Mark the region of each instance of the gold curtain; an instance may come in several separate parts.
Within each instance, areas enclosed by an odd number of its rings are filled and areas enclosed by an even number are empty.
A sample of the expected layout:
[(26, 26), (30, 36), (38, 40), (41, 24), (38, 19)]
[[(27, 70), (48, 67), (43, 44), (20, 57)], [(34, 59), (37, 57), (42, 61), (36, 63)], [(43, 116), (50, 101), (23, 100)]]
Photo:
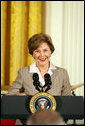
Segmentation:
[(8, 2), (4, 1), (2, 2), (1, 3), (1, 85), (3, 86), (5, 82), (5, 61), (6, 63), (5, 58), (6, 46), (5, 41), (6, 43), (6, 15), (7, 7), (7, 3)]
[(17, 75), (19, 68), (26, 66), (28, 66), (34, 62), (34, 60), (30, 54), (29, 55), (28, 46), (28, 40), (32, 35), (36, 33), (40, 33), (41, 31), (41, 1), (1, 1), (1, 87), (2, 89), (6, 89), (10, 88), (10, 87), (15, 79)]
[[(39, 1), (37, 3), (36, 1), (31, 1), (29, 2), (29, 23), (28, 23), (28, 29), (30, 30), (28, 32), (29, 39), (33, 34), (40, 33), (41, 32), (41, 2)], [(28, 65), (30, 65), (34, 60), (31, 55), (28, 56)], [(30, 59), (32, 59), (30, 60)], [(30, 62), (29, 62), (30, 61)]]

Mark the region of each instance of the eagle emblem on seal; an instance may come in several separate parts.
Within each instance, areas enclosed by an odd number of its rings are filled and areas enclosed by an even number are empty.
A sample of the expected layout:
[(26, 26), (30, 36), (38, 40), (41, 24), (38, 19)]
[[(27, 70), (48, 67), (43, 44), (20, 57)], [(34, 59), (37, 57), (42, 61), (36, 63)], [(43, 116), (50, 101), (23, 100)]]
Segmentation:
[[(48, 110), (49, 107), (47, 99), (43, 98), (38, 100), (38, 105), (40, 109), (44, 109), (47, 108)], [(38, 108), (38, 107), (37, 106), (37, 108)]]

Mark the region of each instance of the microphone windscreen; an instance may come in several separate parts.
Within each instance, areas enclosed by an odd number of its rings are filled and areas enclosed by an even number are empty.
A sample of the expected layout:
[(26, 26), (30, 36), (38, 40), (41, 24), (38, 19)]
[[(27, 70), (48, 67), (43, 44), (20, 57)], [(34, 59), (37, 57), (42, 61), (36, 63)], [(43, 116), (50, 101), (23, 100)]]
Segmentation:
[(46, 73), (44, 76), (45, 81), (51, 80), (50, 74)]
[(33, 80), (39, 80), (39, 77), (37, 73), (34, 73), (33, 76)]
[(50, 76), (51, 75), (47, 73), (43, 76), (46, 78), (49, 78)]

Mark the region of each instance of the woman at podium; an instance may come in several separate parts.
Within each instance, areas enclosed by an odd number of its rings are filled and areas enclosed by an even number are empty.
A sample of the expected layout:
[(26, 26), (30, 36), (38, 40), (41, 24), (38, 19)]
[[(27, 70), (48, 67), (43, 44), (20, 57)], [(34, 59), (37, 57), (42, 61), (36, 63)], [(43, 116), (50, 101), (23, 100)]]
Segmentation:
[[(22, 68), (18, 71), (18, 76), (17, 76), (15, 81), (14, 81), (12, 86), (9, 90), (7, 95), (21, 95), (19, 96), (26, 95), (34, 95), (39, 92), (47, 92), (54, 96), (60, 96), (67, 95), (71, 95), (71, 90), (70, 86), (69, 77), (67, 72), (64, 68), (60, 68), (60, 67), (54, 65), (50, 60), (50, 58), (55, 49), (50, 36), (46, 34), (40, 33), (38, 34), (36, 34), (31, 37), (28, 42), (28, 48), (29, 52), (33, 57), (35, 60), (35, 62), (29, 66)], [(22, 122), (18, 122), (15, 124), (19, 124)], [(58, 58), (56, 57), (55, 57), (56, 59)], [(23, 92), (22, 90), (23, 88)]]
[[(18, 71), (18, 75), (13, 83), (12, 87), (9, 89), (8, 94), (9, 95), (33, 95), (38, 92), (41, 91), (46, 91), (51, 94), (54, 95), (71, 95), (70, 85), (69, 78), (67, 71), (63, 68), (56, 66), (50, 61), (50, 58), (55, 49), (54, 50), (54, 45), (53, 45), (51, 37), (49, 35), (41, 33), (33, 35), (30, 39), (29, 38), (28, 45), (29, 53), (32, 55), (35, 60), (35, 61), (32, 65), (22, 68)], [(34, 82), (34, 78), (36, 79), (37, 77), (38, 81), (38, 83), (37, 86)], [(49, 84), (49, 85), (46, 84), (45, 79), (48, 78)], [(19, 90), (23, 88), (23, 93), (19, 92), (21, 91)], [(55, 57), (56, 59), (58, 58), (56, 57)], [(35, 74), (36, 73), (38, 74)], [(49, 75), (46, 75), (47, 74)]]

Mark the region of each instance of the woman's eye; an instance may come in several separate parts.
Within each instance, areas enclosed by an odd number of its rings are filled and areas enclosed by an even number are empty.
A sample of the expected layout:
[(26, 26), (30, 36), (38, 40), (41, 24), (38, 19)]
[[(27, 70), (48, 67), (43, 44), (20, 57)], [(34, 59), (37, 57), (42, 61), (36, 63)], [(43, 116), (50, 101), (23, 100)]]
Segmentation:
[(37, 50), (35, 52), (37, 53), (41, 51)]
[(47, 50), (47, 49), (43, 51), (45, 52), (49, 50)]

